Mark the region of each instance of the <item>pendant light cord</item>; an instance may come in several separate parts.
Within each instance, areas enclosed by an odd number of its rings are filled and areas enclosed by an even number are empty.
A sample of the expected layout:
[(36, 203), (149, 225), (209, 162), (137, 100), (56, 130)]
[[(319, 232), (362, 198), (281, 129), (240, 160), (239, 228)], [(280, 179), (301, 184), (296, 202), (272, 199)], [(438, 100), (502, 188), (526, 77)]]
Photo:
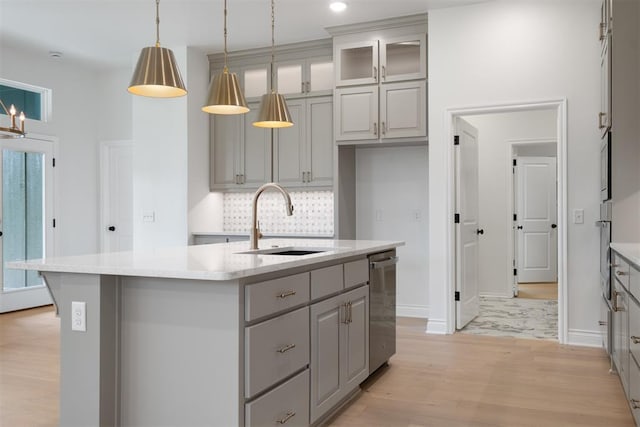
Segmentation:
[(227, 47), (227, 0), (224, 0), (224, 72), (228, 72), (227, 61), (228, 52)]
[(160, 22), (159, 15), (159, 4), (160, 0), (156, 0), (156, 47), (160, 47), (159, 27)]
[(275, 67), (274, 68), (275, 59), (274, 61), (275, 55), (275, 0), (271, 0), (271, 31), (272, 35), (271, 42), (272, 42), (271, 49), (271, 71), (272, 89), (272, 93), (275, 93), (277, 88), (276, 89)]

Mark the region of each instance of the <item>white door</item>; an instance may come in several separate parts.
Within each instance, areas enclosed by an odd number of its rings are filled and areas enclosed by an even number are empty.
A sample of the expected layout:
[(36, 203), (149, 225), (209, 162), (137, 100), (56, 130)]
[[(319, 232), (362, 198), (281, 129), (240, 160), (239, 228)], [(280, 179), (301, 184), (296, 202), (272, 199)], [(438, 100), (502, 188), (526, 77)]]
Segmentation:
[(103, 252), (114, 252), (131, 250), (133, 245), (133, 149), (131, 142), (104, 142), (101, 147), (102, 165), (101, 183), (102, 193), (101, 247)]
[(463, 119), (456, 118), (456, 134), (459, 143), (456, 147), (455, 153), (456, 169), (456, 213), (460, 215), (456, 225), (456, 325), (457, 329), (461, 329), (479, 314), (479, 286), (478, 282), (479, 270), (479, 233), (481, 232), (478, 215), (479, 211), (478, 156), (478, 131)]
[(557, 282), (557, 224), (556, 179), (556, 159), (552, 157), (517, 157), (516, 162), (516, 220), (517, 259), (516, 266), (518, 283), (545, 282)]
[(18, 140), (5, 140), (0, 143), (0, 186), (1, 190), (0, 205), (1, 242), (0, 249), (0, 257), (3, 265), (0, 280), (0, 313), (51, 304), (51, 297), (42, 279), (36, 271), (15, 270), (3, 267), (6, 262), (40, 258), (53, 255), (53, 142), (25, 138)]

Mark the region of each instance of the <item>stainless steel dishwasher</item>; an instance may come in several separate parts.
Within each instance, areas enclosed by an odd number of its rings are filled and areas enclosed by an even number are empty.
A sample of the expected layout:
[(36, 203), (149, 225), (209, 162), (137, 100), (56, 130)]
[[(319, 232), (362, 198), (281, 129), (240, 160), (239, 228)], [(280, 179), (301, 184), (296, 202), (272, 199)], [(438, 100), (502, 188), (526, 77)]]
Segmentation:
[(395, 250), (369, 255), (370, 269), (370, 294), (369, 337), (369, 373), (373, 372), (386, 363), (396, 350), (396, 265), (398, 261)]

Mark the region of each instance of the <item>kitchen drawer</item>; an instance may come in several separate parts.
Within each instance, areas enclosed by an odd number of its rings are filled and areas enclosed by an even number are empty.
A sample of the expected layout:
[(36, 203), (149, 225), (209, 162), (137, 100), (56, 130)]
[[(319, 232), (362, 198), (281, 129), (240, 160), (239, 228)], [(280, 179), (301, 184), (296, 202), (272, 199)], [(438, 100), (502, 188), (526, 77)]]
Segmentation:
[(250, 321), (309, 302), (310, 293), (309, 286), (309, 272), (299, 274), (262, 282), (247, 285), (245, 289), (245, 320)]
[(313, 300), (342, 291), (344, 287), (343, 276), (343, 264), (323, 268), (311, 271), (311, 299)]
[(629, 404), (636, 423), (636, 425), (640, 425), (640, 369), (637, 364), (635, 360), (631, 357), (630, 364), (630, 380), (628, 398)]
[(285, 383), (256, 400), (245, 405), (245, 426), (274, 426), (278, 425), (295, 426), (309, 426), (309, 370), (307, 369)]
[(345, 289), (353, 287), (367, 283), (369, 280), (369, 263), (368, 259), (364, 259), (355, 261), (344, 264), (344, 279)]
[(629, 287), (629, 265), (618, 253), (612, 252), (612, 274), (628, 291)]
[(309, 362), (309, 307), (304, 308), (280, 316), (247, 328), (245, 334), (245, 397), (253, 396), (277, 382), (307, 366)]
[(633, 298), (628, 298), (629, 322), (629, 337), (630, 341), (629, 346), (630, 352), (635, 358), (635, 359), (640, 361), (640, 307)]

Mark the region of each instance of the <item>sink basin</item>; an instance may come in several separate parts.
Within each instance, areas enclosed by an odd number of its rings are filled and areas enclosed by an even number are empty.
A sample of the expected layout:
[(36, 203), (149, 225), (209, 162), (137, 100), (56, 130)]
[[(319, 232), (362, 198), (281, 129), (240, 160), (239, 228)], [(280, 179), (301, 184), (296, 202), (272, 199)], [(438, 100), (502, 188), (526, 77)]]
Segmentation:
[(252, 250), (242, 252), (238, 252), (238, 254), (272, 255), (293, 256), (300, 256), (326, 252), (329, 250), (325, 248), (294, 247), (274, 247), (271, 248)]

